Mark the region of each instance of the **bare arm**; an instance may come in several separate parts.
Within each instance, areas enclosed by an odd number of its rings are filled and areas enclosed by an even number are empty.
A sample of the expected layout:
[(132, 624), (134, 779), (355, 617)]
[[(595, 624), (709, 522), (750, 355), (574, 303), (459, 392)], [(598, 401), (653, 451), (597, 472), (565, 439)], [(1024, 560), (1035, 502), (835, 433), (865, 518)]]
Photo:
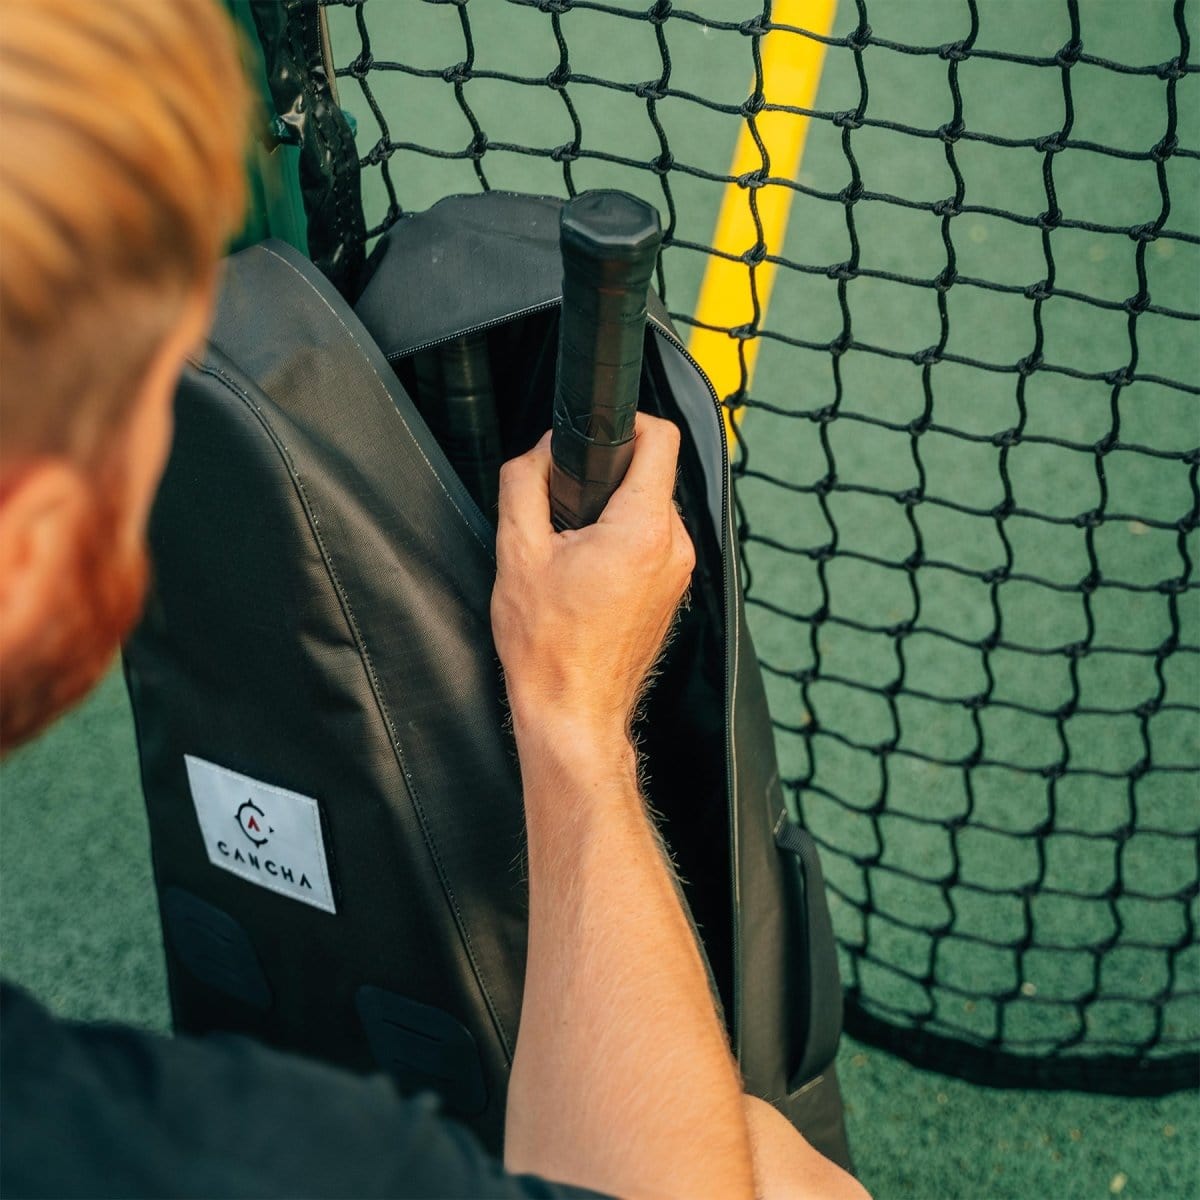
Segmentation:
[(522, 770), (528, 826), (530, 893), (530, 946), (522, 1019), (509, 1094), (506, 1166), (627, 1196), (750, 1197), (753, 1193), (751, 1155), (738, 1077), (712, 1004), (704, 968), (642, 804), (628, 728), (631, 711), (691, 575), (693, 550), (671, 501), (679, 433), (666, 423), (640, 418), (637, 448), (629, 474), (598, 525), (575, 533), (553, 534), (548, 507), (549, 441), (504, 469), (493, 624), (507, 680)]
[(556, 535), (548, 513), (549, 439), (505, 467), (502, 477), (492, 624), (505, 673), (521, 765), (528, 832), (530, 899), (529, 953), (522, 1016), (508, 1098), (505, 1161), (510, 1168), (627, 1197), (749, 1198), (755, 1194), (755, 1159), (760, 1196), (862, 1197), (853, 1181), (812, 1149), (768, 1106), (746, 1099), (710, 994), (707, 974), (638, 789), (636, 758), (627, 734), (632, 711), (690, 578), (695, 555), (672, 501), (679, 433), (668, 423), (639, 415), (636, 450), (629, 473), (595, 527)]

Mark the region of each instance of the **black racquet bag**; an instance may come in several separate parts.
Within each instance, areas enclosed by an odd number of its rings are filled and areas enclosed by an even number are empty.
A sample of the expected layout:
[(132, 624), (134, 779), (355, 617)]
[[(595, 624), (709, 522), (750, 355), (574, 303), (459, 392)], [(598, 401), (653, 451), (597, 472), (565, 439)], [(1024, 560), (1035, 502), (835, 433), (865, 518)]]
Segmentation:
[[(549, 426), (561, 281), (557, 200), (495, 193), (450, 199), (399, 223), (379, 242), (355, 311), (304, 257), (277, 242), (250, 248), (228, 261), (214, 329), (202, 360), (188, 366), (177, 395), (175, 444), (150, 523), (155, 587), (124, 659), (137, 730), (175, 1027), (182, 1032), (233, 1031), (361, 1070), (388, 1070), (405, 1090), (430, 1089), (498, 1151), (522, 994), (527, 915), (521, 788), (488, 615), (494, 572), (494, 528), (457, 475), (413, 400), (423, 355), (470, 333), (485, 336), (504, 458), (526, 451)], [(692, 592), (639, 726), (650, 802), (678, 868), (748, 1090), (772, 1102), (825, 1154), (849, 1164), (834, 1061), (842, 1020), (837, 963), (816, 851), (784, 808), (764, 690), (743, 614), (723, 421), (712, 390), (652, 296), (639, 403), (683, 428), (678, 500), (698, 553)]]

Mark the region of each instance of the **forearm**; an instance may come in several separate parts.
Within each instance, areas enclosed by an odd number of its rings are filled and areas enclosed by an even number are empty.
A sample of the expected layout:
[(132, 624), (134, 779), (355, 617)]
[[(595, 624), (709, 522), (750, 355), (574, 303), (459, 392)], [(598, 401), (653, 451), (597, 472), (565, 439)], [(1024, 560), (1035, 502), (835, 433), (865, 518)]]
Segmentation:
[(748, 1197), (753, 1194), (750, 1148), (738, 1077), (711, 999), (706, 971), (639, 794), (634, 754), (626, 740), (518, 726), (529, 842), (530, 944), (521, 1025), (509, 1094), (505, 1160), (509, 1167), (629, 1196)]

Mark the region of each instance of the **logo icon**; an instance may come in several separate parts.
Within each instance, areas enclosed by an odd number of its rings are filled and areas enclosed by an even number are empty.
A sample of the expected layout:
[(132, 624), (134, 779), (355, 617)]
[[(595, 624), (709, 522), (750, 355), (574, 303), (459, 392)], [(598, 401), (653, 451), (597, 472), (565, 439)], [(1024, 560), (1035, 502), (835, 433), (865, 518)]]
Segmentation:
[(236, 818), (240, 828), (249, 841), (256, 847), (260, 847), (266, 843), (270, 834), (274, 833), (274, 829), (267, 825), (265, 814), (253, 801), (248, 799), (237, 809)]

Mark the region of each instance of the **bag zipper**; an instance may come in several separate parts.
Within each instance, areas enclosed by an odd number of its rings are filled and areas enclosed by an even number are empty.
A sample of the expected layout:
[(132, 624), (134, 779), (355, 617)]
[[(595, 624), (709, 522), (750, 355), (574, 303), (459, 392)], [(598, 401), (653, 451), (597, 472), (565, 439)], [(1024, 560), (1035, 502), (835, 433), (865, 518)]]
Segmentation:
[(561, 304), (561, 297), (556, 298), (523, 308), (435, 339), (388, 353), (384, 356), (389, 363), (432, 349), (455, 340), (490, 330), (504, 324), (549, 310), (559, 308)]
[(722, 452), (720, 544), (724, 591), (725, 676), (724, 719), (726, 771), (726, 794), (729, 828), (732, 976), (732, 1047), (735, 1059), (741, 1059), (742, 1003), (742, 969), (740, 947), (740, 884), (738, 828), (738, 791), (735, 764), (735, 686), (739, 652), (736, 613), (737, 579), (737, 562), (730, 557), (737, 552), (733, 546), (728, 437), (722, 404), (707, 374), (675, 334), (658, 318), (650, 314), (648, 320), (660, 337), (674, 347), (693, 368), (705, 384), (713, 403)]

